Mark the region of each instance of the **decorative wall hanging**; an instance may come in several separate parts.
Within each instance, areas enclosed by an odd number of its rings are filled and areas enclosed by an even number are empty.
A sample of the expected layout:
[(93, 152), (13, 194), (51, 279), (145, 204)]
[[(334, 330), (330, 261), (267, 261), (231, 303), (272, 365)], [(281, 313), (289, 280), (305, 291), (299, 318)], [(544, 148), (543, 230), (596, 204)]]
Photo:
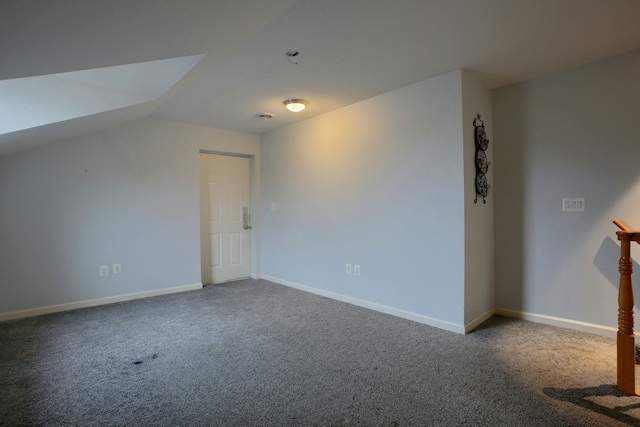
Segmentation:
[(482, 196), (483, 201), (486, 205), (486, 197), (490, 188), (490, 186), (487, 181), (486, 174), (491, 163), (487, 160), (486, 152), (489, 142), (486, 134), (484, 122), (481, 119), (481, 115), (478, 113), (473, 123), (475, 130), (475, 162), (476, 176), (475, 180), (476, 192), (476, 197), (473, 203), (477, 203), (478, 199), (478, 195)]

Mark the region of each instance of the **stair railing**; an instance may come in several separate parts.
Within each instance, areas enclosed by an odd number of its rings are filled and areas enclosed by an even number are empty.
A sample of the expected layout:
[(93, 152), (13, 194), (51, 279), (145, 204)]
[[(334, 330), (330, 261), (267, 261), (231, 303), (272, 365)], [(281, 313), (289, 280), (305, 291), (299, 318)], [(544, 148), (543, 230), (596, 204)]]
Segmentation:
[(634, 317), (633, 313), (634, 305), (634, 300), (631, 276), (633, 271), (633, 262), (630, 251), (630, 242), (634, 241), (640, 244), (640, 231), (632, 230), (620, 221), (614, 219), (613, 223), (621, 229), (615, 233), (621, 244), (621, 254), (619, 262), (620, 284), (619, 283), (618, 304), (617, 361), (617, 388), (626, 393), (636, 396), (635, 383), (635, 350)]

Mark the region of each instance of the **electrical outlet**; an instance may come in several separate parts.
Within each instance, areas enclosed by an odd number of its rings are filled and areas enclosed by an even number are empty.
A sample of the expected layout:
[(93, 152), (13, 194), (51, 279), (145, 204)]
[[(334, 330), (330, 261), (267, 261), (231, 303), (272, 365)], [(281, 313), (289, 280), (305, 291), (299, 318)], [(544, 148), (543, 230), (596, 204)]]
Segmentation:
[(113, 264), (112, 267), (113, 274), (118, 274), (122, 273), (122, 268), (121, 264), (117, 263), (119, 264)]
[(345, 266), (345, 273), (349, 275), (352, 274), (352, 265), (350, 263), (346, 263)]
[(274, 203), (270, 203), (270, 210), (273, 212), (277, 211), (276, 210), (276, 204)]
[(355, 276), (360, 276), (360, 265), (356, 264), (355, 263), (353, 271)]
[(100, 276), (108, 276), (109, 274), (109, 266), (107, 265), (101, 265), (100, 268)]

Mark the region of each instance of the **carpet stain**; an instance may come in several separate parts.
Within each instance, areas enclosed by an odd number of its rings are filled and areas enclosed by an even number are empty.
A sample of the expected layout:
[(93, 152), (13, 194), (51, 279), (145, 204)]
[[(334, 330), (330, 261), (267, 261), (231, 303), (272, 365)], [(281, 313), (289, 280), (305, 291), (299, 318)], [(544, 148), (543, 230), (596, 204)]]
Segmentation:
[(146, 360), (153, 360), (158, 358), (160, 356), (156, 353), (155, 353), (150, 356), (140, 359), (137, 360), (132, 363), (135, 365), (139, 365), (144, 363), (146, 358)]
[(16, 354), (16, 358), (20, 359), (31, 354), (37, 353), (35, 349), (29, 349), (29, 350)]

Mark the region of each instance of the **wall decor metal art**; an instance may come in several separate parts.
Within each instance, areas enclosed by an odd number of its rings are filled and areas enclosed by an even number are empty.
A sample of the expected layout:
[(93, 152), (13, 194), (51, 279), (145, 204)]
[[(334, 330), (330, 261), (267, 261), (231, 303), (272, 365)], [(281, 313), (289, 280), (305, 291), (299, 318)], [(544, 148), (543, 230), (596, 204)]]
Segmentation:
[(486, 197), (490, 188), (490, 186), (487, 181), (486, 174), (491, 163), (487, 158), (486, 153), (489, 143), (486, 133), (484, 121), (481, 120), (481, 115), (477, 114), (473, 122), (475, 130), (475, 162), (476, 176), (475, 180), (476, 192), (476, 197), (473, 203), (477, 203), (478, 199), (478, 195), (482, 196), (484, 205), (486, 203)]

